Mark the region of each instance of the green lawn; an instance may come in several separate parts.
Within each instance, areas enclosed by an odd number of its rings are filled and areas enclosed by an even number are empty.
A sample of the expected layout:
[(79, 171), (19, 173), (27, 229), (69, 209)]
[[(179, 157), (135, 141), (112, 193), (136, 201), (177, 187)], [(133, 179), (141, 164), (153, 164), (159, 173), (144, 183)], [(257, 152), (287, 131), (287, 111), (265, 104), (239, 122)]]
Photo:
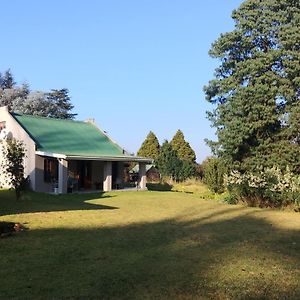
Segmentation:
[(159, 299), (300, 299), (300, 213), (226, 205), (214, 200), (203, 200), (200, 194), (177, 192), (117, 192), (113, 193), (57, 196), (28, 193), (20, 203), (15, 201), (11, 192), (0, 190), (0, 221), (11, 221), (25, 223), (29, 230), (8, 238), (0, 238), (0, 298), (11, 299)]

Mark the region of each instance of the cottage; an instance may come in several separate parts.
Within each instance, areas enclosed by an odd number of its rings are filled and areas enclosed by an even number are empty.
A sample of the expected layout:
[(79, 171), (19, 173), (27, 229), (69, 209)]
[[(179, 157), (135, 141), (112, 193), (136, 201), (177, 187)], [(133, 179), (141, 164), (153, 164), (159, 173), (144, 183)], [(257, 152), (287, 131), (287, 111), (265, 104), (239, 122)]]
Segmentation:
[[(49, 118), (10, 113), (6, 107), (0, 107), (0, 144), (7, 138), (13, 138), (23, 141), (26, 151), (25, 166), (25, 177), (29, 176), (31, 188), (35, 191), (42, 192), (51, 192), (56, 191), (60, 193), (64, 193), (75, 190), (92, 190), (99, 189), (105, 191), (109, 191), (116, 187), (122, 186), (124, 164), (130, 162), (135, 162), (139, 164), (139, 189), (146, 189), (146, 165), (153, 161), (147, 158), (130, 155), (92, 122), (87, 122)], [(2, 169), (0, 175), (0, 187), (7, 187)], [(0, 156), (0, 164), (3, 159), (1, 151)]]

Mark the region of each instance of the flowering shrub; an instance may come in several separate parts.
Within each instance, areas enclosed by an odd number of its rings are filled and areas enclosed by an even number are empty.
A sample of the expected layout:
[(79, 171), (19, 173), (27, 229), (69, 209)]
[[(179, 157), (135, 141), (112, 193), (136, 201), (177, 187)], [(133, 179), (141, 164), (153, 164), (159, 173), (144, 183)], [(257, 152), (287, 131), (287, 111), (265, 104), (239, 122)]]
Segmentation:
[(247, 172), (243, 174), (237, 171), (233, 171), (228, 175), (225, 176), (225, 184), (230, 194), (230, 200), (234, 199), (237, 201), (244, 201), (253, 206), (259, 205), (260, 206), (273, 206), (278, 207), (293, 204), (300, 207), (300, 176), (292, 173), (287, 166), (285, 171), (280, 170), (279, 168), (274, 166), (274, 167), (265, 169), (254, 173)]

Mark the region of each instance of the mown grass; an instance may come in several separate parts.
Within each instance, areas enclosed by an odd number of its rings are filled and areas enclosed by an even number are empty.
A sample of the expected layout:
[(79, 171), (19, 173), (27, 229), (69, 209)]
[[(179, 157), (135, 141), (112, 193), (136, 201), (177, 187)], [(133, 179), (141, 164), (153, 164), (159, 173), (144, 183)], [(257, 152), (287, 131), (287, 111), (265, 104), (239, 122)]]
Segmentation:
[(0, 274), (1, 278), (0, 295), (2, 299), (94, 299), (300, 299), (300, 216), (296, 213), (227, 205), (210, 200), (201, 199), (198, 194), (170, 192), (119, 192), (100, 194), (53, 196), (42, 194), (27, 193), (22, 201), (16, 202), (12, 193), (7, 191), (0, 191), (0, 220), (25, 223), (29, 230), (0, 240)]

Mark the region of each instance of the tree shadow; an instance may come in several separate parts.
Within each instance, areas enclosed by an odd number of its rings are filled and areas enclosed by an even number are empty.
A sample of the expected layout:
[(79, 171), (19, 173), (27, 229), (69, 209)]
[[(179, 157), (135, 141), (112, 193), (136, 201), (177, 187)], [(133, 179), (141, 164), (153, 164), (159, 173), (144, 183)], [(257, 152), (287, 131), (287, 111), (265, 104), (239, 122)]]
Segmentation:
[[(75, 194), (53, 195), (44, 193), (26, 192), (23, 195), (21, 200), (17, 201), (13, 191), (5, 190), (0, 190), (0, 216), (11, 214), (45, 212), (63, 211), (82, 210), (116, 209), (119, 207), (110, 206), (97, 203), (92, 203), (87, 201), (109, 198), (114, 197), (113, 195), (109, 195), (105, 193), (101, 192), (97, 193)], [(41, 198), (43, 199), (41, 202)]]
[[(232, 218), (228, 209), (209, 216), (187, 220), (172, 219), (151, 223), (132, 224), (128, 226), (81, 228), (66, 228), (42, 230), (31, 230), (7, 240), (4, 246), (0, 248), (0, 255), (6, 258), (0, 263), (0, 273), (2, 280), (0, 294), (6, 297), (30, 296), (32, 300), (39, 297), (54, 298), (69, 297), (73, 299), (85, 298), (106, 299), (257, 299), (300, 299), (299, 273), (300, 267), (300, 237), (299, 230), (287, 230), (279, 229), (248, 211), (241, 210), (240, 216)], [(30, 278), (29, 282), (23, 278)]]

